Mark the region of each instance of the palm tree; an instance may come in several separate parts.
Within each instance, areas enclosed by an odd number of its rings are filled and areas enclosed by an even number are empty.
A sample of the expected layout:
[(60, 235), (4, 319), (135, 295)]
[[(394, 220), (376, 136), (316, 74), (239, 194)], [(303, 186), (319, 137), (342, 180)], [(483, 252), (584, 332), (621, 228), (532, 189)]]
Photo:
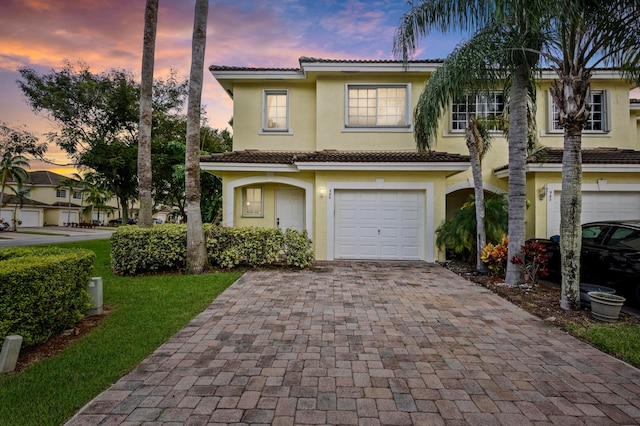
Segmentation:
[(19, 181), (16, 187), (10, 187), (11, 190), (16, 198), (14, 202), (13, 221), (12, 219), (13, 227), (13, 232), (17, 231), (18, 220), (17, 217), (17, 209), (19, 208), (22, 210), (24, 203), (27, 199), (27, 195), (28, 195), (31, 189), (23, 187), (22, 183)]
[[(451, 101), (469, 96), (474, 98), (482, 90), (488, 90), (499, 76), (487, 63), (484, 67), (476, 66), (486, 58), (478, 47), (485, 46), (482, 36), (478, 35), (469, 42), (458, 47), (447, 57), (442, 66), (437, 69), (431, 76), (420, 96), (414, 115), (416, 144), (420, 150), (430, 150), (435, 145), (439, 121)], [(476, 220), (476, 267), (479, 272), (485, 272), (486, 268), (480, 257), (482, 249), (486, 244), (485, 219), (485, 208), (481, 161), (490, 146), (490, 134), (489, 129), (492, 123), (486, 120), (467, 113), (466, 143), (469, 151), (474, 185)], [(468, 72), (470, 63), (474, 65), (473, 69), (485, 69), (488, 71), (476, 74)]]
[(158, 0), (147, 0), (146, 4), (141, 78), (140, 99), (139, 139), (138, 150), (138, 176), (140, 207), (138, 221), (139, 227), (152, 227), (152, 210), (153, 206), (152, 191), (151, 144), (153, 75), (154, 67), (155, 44), (158, 12)]
[[(466, 69), (471, 78), (479, 78), (482, 82), (500, 75), (500, 71), (508, 72), (510, 79), (509, 93), (510, 121), (508, 137), (509, 147), (509, 235), (508, 258), (522, 257), (521, 248), (525, 239), (526, 182), (527, 116), (527, 94), (532, 71), (538, 62), (540, 50), (544, 41), (541, 14), (547, 2), (529, 2), (525, 0), (490, 1), (486, 0), (422, 0), (408, 12), (404, 14), (394, 40), (394, 52), (405, 59), (416, 50), (417, 37), (428, 34), (432, 29), (447, 31), (463, 29), (477, 32), (470, 43), (483, 55), (469, 55), (480, 60)], [(506, 282), (511, 285), (519, 284), (523, 279), (516, 265), (508, 261)]]
[(68, 192), (68, 204), (67, 219), (67, 223), (70, 227), (71, 207), (71, 202), (74, 189), (78, 184), (76, 180), (68, 177), (64, 177), (59, 180), (57, 185), (56, 185), (55, 189), (63, 189)]
[(88, 204), (86, 208), (91, 210), (91, 218), (93, 221), (93, 213), (96, 208), (97, 210), (97, 221), (100, 222), (100, 211), (107, 207), (106, 202), (110, 197), (107, 191), (98, 185), (93, 183), (88, 180), (84, 180), (84, 186), (83, 193), (87, 194), (86, 199)]
[(189, 84), (189, 94), (187, 112), (187, 127), (185, 165), (185, 188), (188, 214), (187, 229), (187, 271), (196, 274), (203, 273), (207, 261), (204, 232), (201, 215), (200, 200), (201, 196), (200, 189), (200, 169), (199, 164), (201, 101), (204, 66), (204, 57), (206, 42), (206, 32), (208, 13), (208, 0), (196, 0), (192, 44), (192, 57)]
[(0, 206), (4, 205), (4, 193), (6, 186), (7, 180), (13, 180), (20, 184), (28, 180), (29, 176), (27, 171), (25, 169), (29, 167), (29, 163), (26, 157), (19, 155), (15, 155), (5, 151), (5, 153), (0, 161), (0, 183), (1, 187), (0, 198)]
[(581, 248), (581, 229), (580, 224), (582, 205), (581, 195), (582, 175), (581, 136), (590, 115), (590, 94), (591, 76), (594, 69), (602, 66), (620, 69), (624, 75), (640, 85), (640, 2), (636, 0), (610, 0), (604, 1), (572, 0), (559, 3), (560, 7), (553, 20), (555, 33), (549, 51), (544, 54), (558, 76), (551, 89), (551, 95), (559, 114), (559, 124), (564, 130), (564, 145), (562, 175), (560, 239), (562, 286), (561, 307), (567, 309), (579, 307), (580, 260)]

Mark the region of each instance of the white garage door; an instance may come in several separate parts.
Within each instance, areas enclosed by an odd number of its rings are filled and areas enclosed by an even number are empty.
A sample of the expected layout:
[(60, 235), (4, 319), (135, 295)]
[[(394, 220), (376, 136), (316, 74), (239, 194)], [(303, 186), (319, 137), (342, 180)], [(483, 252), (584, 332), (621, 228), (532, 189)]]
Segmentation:
[(67, 223), (78, 223), (78, 213), (77, 211), (73, 211), (61, 210), (60, 215), (59, 226), (63, 226)]
[[(603, 220), (615, 220), (640, 219), (640, 193), (636, 192), (591, 192), (587, 191), (582, 193), (582, 201), (581, 224), (584, 223)], [(558, 235), (560, 228), (560, 199), (561, 191), (555, 191), (553, 199), (550, 203), (549, 209), (547, 230), (548, 236)]]
[(335, 227), (334, 248), (335, 258), (348, 259), (375, 259), (424, 260), (424, 233), (425, 201), (424, 192), (418, 191), (372, 190), (335, 190)]
[(36, 210), (21, 210), (19, 214), (19, 220), (23, 223), (19, 226), (26, 227), (37, 227), (41, 225), (39, 220), (40, 216), (40, 212)]
[(9, 209), (1, 209), (0, 212), (0, 219), (1, 219), (5, 222), (11, 224), (12, 222), (13, 214), (13, 210)]

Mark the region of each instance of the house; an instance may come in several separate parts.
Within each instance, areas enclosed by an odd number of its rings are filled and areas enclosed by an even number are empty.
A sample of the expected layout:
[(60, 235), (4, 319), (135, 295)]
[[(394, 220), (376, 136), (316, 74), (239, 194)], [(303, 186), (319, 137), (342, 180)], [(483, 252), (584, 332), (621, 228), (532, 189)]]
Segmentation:
[[(64, 226), (69, 223), (74, 224), (93, 221), (105, 222), (110, 218), (119, 217), (119, 209), (115, 200), (111, 199), (103, 209), (86, 209), (87, 205), (84, 201), (83, 186), (79, 183), (77, 187), (73, 187), (71, 194), (69, 188), (60, 187), (60, 181), (66, 177), (50, 171), (30, 171), (28, 180), (22, 184), (28, 191), (20, 207), (20, 200), (9, 190), (5, 190), (3, 205), (0, 211), (0, 218), (10, 224), (15, 210), (16, 218), (22, 227), (38, 227), (50, 225), (57, 226)], [(8, 187), (15, 187), (15, 181), (7, 182)]]
[[(467, 110), (486, 116), (500, 115), (504, 102), (501, 91), (454, 101), (440, 125), (439, 137), (433, 151), (418, 153), (413, 136), (412, 113), (425, 82), (442, 60), (410, 61), (406, 66), (399, 60), (332, 60), (302, 57), (297, 68), (251, 68), (212, 65), (209, 70), (233, 100), (234, 133), (233, 152), (203, 156), (200, 166), (223, 180), (223, 224), (227, 226), (255, 226), (306, 229), (313, 241), (317, 260), (370, 259), (444, 260), (444, 252), (435, 246), (435, 229), (467, 200), (473, 189), (468, 153), (464, 139)], [(600, 70), (592, 76), (592, 113), (589, 127), (584, 131), (583, 219), (640, 217), (640, 101), (629, 101), (630, 86), (613, 70)], [(527, 160), (527, 237), (545, 237), (559, 233), (559, 204), (563, 134), (554, 117), (554, 109), (548, 91), (554, 75), (546, 71), (540, 80), (537, 101), (538, 140), (546, 149), (546, 155)], [(496, 132), (491, 150), (483, 162), (484, 189), (490, 193), (505, 193), (508, 188), (508, 147), (503, 134)]]

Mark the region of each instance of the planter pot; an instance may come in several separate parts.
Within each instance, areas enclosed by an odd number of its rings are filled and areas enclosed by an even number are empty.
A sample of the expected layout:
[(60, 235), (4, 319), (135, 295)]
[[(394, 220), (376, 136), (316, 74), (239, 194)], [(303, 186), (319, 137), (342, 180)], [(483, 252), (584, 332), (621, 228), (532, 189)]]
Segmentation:
[(593, 284), (584, 283), (580, 283), (580, 298), (581, 306), (586, 308), (590, 308), (591, 304), (590, 299), (589, 292), (598, 292), (602, 293), (615, 294), (615, 289), (609, 287)]
[(592, 316), (596, 319), (605, 322), (616, 322), (619, 316), (621, 308), (626, 298), (617, 295), (599, 292), (588, 292), (591, 302)]

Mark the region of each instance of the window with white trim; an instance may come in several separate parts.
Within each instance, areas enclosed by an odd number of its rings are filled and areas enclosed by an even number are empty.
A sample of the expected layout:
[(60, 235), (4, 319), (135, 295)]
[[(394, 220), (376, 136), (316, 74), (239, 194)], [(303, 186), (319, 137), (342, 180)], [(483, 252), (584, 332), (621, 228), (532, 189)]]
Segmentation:
[[(607, 105), (607, 93), (603, 90), (595, 90), (590, 92), (590, 115), (588, 120), (584, 129), (585, 131), (602, 132), (606, 132), (610, 129), (608, 128)], [(551, 131), (562, 131), (563, 129), (559, 123), (559, 113), (556, 104), (549, 95), (551, 101), (552, 127)]]
[(503, 115), (504, 105), (504, 97), (502, 92), (495, 91), (476, 95), (467, 95), (460, 99), (455, 99), (452, 104), (451, 123), (451, 131), (464, 131), (467, 127), (467, 116), (469, 115), (490, 120), (494, 120), (495, 124), (491, 125), (491, 130), (499, 130), (497, 121)]
[(410, 127), (409, 114), (408, 84), (395, 84), (393, 85), (347, 85), (347, 102), (346, 127), (363, 127), (367, 128), (380, 127)]
[(242, 194), (242, 217), (263, 217), (263, 187), (244, 187)]
[(289, 111), (288, 90), (264, 90), (263, 103), (263, 122), (262, 127), (264, 132), (287, 132), (289, 129)]
[(72, 194), (73, 199), (78, 199), (78, 200), (82, 199), (82, 192), (80, 191), (73, 191), (73, 196)]
[(56, 189), (56, 198), (59, 198), (66, 199), (67, 193), (66, 189)]

